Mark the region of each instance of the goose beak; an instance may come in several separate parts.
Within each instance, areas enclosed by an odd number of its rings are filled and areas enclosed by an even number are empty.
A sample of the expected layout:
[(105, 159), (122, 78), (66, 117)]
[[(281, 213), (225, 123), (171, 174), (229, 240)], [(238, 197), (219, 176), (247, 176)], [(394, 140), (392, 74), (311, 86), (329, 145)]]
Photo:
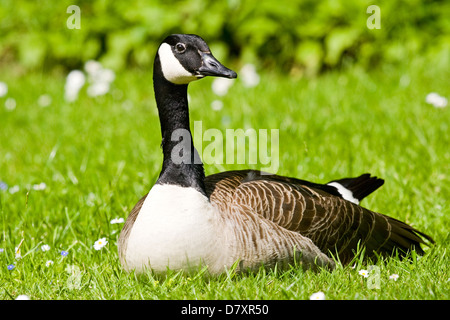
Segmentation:
[(201, 52), (202, 62), (202, 66), (197, 70), (197, 75), (201, 77), (208, 76), (212, 76), (230, 78), (230, 79), (237, 78), (237, 73), (232, 70), (227, 68), (223, 65), (210, 53)]

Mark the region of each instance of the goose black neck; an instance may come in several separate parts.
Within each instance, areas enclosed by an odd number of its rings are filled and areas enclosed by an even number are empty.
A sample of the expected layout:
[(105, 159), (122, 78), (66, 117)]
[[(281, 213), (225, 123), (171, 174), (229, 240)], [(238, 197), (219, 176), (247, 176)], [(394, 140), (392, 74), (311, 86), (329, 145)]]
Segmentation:
[(158, 58), (155, 62), (153, 79), (154, 85), (155, 97), (159, 114), (161, 128), (163, 156), (164, 158), (161, 172), (157, 183), (178, 185), (184, 187), (192, 187), (206, 195), (204, 183), (205, 178), (203, 165), (197, 152), (194, 147), (189, 122), (189, 115), (187, 95), (187, 91), (188, 85), (177, 85), (170, 82), (165, 79), (162, 73)]

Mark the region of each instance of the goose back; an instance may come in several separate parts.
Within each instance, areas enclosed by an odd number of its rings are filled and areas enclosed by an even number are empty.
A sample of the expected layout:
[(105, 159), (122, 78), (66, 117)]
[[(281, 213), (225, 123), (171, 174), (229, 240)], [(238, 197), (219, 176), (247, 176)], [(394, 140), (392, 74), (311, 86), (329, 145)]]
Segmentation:
[[(372, 211), (344, 199), (337, 193), (334, 187), (307, 182), (302, 180), (274, 175), (261, 175), (260, 171), (245, 170), (241, 171), (229, 171), (208, 176), (205, 181), (206, 190), (211, 202), (219, 206), (220, 211), (226, 211), (233, 207), (244, 207), (253, 212), (261, 219), (270, 220), (283, 229), (298, 233), (310, 239), (323, 253), (337, 255), (343, 264), (350, 262), (358, 248), (364, 246), (368, 257), (375, 257), (376, 253), (384, 255), (392, 254), (395, 249), (399, 249), (399, 254), (403, 255), (411, 249), (416, 249), (419, 254), (423, 254), (420, 244), (425, 243), (422, 237), (432, 242), (429, 236), (400, 221), (382, 214)], [(380, 186), (380, 181), (375, 183)]]

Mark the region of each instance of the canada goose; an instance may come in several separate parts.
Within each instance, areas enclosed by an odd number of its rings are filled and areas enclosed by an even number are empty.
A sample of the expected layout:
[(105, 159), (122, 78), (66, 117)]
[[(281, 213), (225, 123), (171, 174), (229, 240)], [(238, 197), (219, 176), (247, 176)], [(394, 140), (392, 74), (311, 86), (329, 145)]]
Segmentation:
[[(176, 34), (167, 37), (161, 44), (155, 57), (153, 76), (155, 96), (161, 124), (163, 160), (162, 169), (158, 179), (147, 195), (140, 199), (129, 215), (121, 232), (118, 244), (120, 261), (125, 270), (139, 273), (148, 268), (157, 273), (165, 273), (168, 267), (173, 270), (189, 270), (205, 264), (210, 274), (219, 274), (239, 260), (237, 270), (257, 269), (262, 265), (269, 267), (279, 264), (283, 266), (296, 260), (306, 268), (318, 266), (332, 268), (336, 265), (331, 255), (337, 256), (343, 264), (350, 262), (359, 244), (366, 247), (366, 255), (390, 254), (397, 248), (401, 254), (415, 248), (418, 253), (423, 253), (420, 244), (424, 243), (422, 237), (432, 241), (429, 236), (400, 221), (358, 206), (359, 201), (382, 185), (384, 181), (366, 174), (359, 177), (336, 180), (326, 184), (317, 184), (293, 178), (263, 174), (255, 170), (233, 171), (223, 172), (205, 177), (203, 165), (200, 161), (192, 161), (198, 156), (193, 145), (189, 127), (189, 116), (187, 94), (188, 83), (206, 76), (237, 78), (236, 73), (222, 65), (211, 53), (208, 46), (203, 39), (196, 35)], [(187, 161), (176, 163), (171, 156), (174, 147), (180, 140), (173, 141), (172, 134), (176, 129), (182, 129), (189, 133), (189, 148), (192, 152)]]

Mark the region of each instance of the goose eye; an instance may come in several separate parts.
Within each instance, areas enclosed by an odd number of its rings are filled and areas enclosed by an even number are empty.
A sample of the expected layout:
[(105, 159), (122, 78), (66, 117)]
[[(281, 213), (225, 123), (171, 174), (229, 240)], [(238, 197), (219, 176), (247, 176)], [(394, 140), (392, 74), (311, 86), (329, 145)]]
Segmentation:
[(176, 51), (179, 53), (183, 53), (186, 49), (186, 48), (185, 44), (181, 43), (177, 43), (175, 47)]

